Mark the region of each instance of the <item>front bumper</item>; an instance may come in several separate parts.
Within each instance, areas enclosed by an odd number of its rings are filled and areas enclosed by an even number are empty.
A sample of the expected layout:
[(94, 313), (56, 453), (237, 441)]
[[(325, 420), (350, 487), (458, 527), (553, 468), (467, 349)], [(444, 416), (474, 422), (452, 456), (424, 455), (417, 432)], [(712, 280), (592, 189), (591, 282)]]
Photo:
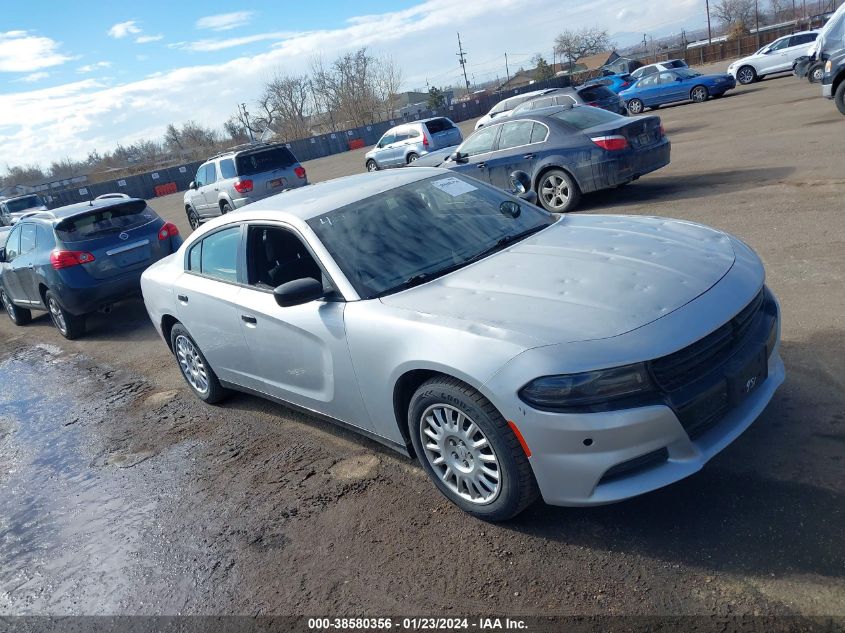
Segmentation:
[(822, 83), (822, 94), (824, 98), (832, 99), (833, 97), (832, 83)]
[[(680, 391), (685, 392), (683, 405), (670, 396), (664, 403), (658, 397), (644, 404), (617, 410), (569, 413), (539, 410), (522, 405), (515, 416), (519, 429), (531, 451), (530, 463), (544, 500), (551, 505), (574, 506), (600, 505), (620, 501), (664, 487), (695, 473), (746, 430), (763, 411), (785, 378), (784, 366), (779, 354), (780, 316), (776, 300), (771, 313), (755, 327), (757, 333), (739, 348), (726, 364)], [(731, 384), (726, 375), (742, 376), (741, 385), (747, 375), (736, 367), (747, 368), (762, 352), (767, 354), (764, 373), (748, 395), (731, 400)], [(766, 331), (775, 333), (772, 340)]]

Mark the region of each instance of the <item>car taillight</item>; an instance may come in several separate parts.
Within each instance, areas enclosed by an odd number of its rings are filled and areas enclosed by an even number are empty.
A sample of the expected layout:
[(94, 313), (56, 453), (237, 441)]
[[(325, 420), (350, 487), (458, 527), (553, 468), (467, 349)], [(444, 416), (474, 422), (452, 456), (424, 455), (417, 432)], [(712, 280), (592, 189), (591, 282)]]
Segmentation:
[(626, 81), (627, 82), (623, 82), (620, 87), (620, 90), (623, 90), (627, 88), (631, 85), (631, 83)]
[(429, 148), (429, 141), (428, 137), (424, 134), (423, 135), (423, 146), (427, 148), (428, 146)]
[(79, 251), (73, 251), (53, 250), (50, 255), (50, 262), (53, 268), (57, 270), (89, 263), (95, 261), (94, 255), (89, 252)]
[(233, 185), (235, 189), (238, 193), (245, 193), (253, 191), (253, 182), (251, 179), (239, 180), (234, 181)]
[(628, 141), (623, 135), (614, 135), (610, 136), (594, 137), (590, 140), (603, 149), (610, 151), (617, 151), (626, 149), (628, 146)]
[(170, 237), (174, 237), (179, 235), (179, 230), (173, 223), (167, 222), (160, 230), (158, 233), (158, 240), (164, 240)]
[(593, 107), (598, 107), (598, 103), (594, 101), (595, 102), (590, 102), (585, 105), (587, 105)]
[(294, 170), (295, 173), (298, 178), (303, 179), (306, 177), (306, 170), (301, 166), (297, 166)]

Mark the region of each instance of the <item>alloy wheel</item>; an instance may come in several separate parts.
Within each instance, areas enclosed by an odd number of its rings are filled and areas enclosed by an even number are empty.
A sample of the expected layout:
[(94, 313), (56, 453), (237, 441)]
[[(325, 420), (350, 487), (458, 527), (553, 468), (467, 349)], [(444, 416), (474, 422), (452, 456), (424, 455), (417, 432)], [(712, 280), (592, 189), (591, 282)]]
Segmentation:
[(741, 84), (749, 84), (753, 82), (754, 78), (754, 71), (750, 68), (747, 67), (740, 69), (737, 78)]
[(195, 230), (199, 227), (200, 224), (198, 215), (192, 208), (188, 213), (188, 217), (189, 223), (192, 229)]
[(501, 484), (501, 468), (492, 444), (478, 426), (460, 410), (445, 404), (436, 404), (427, 408), (421, 416), (420, 437), (426, 460), (438, 477), (450, 490), (465, 500), (479, 505), (491, 503), (499, 495)]
[(67, 332), (67, 326), (63, 311), (54, 298), (50, 297), (48, 302), (48, 306), (52, 321), (59, 331), (65, 335)]
[(370, 172), (374, 172), (378, 170), (378, 167), (375, 161), (369, 161), (366, 166), (368, 171)]
[(701, 87), (695, 87), (692, 92), (692, 100), (696, 102), (702, 102), (706, 100), (707, 96), (707, 92), (705, 88)]
[(818, 83), (822, 81), (824, 76), (824, 67), (818, 67), (813, 70), (812, 74), (812, 78), (813, 82)]
[(197, 349), (190, 339), (183, 335), (176, 337), (176, 353), (180, 368), (184, 376), (191, 386), (200, 394), (204, 394), (208, 391), (209, 385), (208, 375), (204, 364)]
[(548, 207), (556, 210), (563, 208), (567, 205), (570, 195), (570, 190), (567, 182), (562, 178), (555, 174), (551, 174), (542, 181), (540, 188), (540, 194)]

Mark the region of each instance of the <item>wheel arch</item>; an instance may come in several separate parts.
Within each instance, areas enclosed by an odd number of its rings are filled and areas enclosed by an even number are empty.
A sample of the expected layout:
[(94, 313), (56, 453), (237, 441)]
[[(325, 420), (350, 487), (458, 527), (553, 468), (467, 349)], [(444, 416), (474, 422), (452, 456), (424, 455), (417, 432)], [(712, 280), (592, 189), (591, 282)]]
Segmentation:
[(164, 338), (169, 349), (172, 351), (171, 334), (174, 326), (178, 323), (181, 323), (175, 317), (169, 314), (164, 314), (161, 319), (161, 330)]
[(555, 170), (561, 170), (568, 174), (578, 186), (579, 190), (583, 190), (582, 184), (572, 169), (557, 162), (551, 162), (541, 166), (533, 180), (533, 190), (539, 195), (538, 187), (543, 176), (550, 171)]

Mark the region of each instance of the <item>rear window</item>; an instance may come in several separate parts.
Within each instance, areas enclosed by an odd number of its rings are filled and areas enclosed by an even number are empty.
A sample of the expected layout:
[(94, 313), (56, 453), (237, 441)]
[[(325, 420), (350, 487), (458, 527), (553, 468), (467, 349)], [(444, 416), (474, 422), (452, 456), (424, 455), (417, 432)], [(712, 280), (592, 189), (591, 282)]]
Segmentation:
[(556, 113), (552, 117), (560, 120), (572, 127), (578, 130), (583, 130), (591, 127), (608, 123), (616, 122), (625, 117), (597, 108), (578, 107)]
[(448, 130), (453, 129), (455, 126), (447, 119), (443, 118), (439, 118), (426, 122), (425, 124), (428, 129), (430, 133), (434, 134)]
[(5, 201), (6, 206), (10, 213), (18, 213), (33, 208), (38, 207), (43, 205), (43, 203), (37, 195), (33, 195)]
[(593, 102), (613, 98), (615, 95), (612, 90), (604, 86), (590, 86), (578, 91), (580, 97), (587, 102)]
[(247, 176), (278, 169), (288, 168), (292, 166), (297, 162), (291, 151), (285, 147), (275, 147), (259, 151), (241, 155), (236, 158), (237, 167), (239, 176)]
[(64, 242), (73, 242), (89, 239), (136, 228), (155, 220), (157, 217), (154, 211), (142, 200), (134, 200), (129, 203), (114, 205), (103, 208), (95, 208), (90, 211), (62, 220), (55, 228), (57, 237)]
[(687, 66), (686, 62), (682, 60), (671, 60), (671, 61), (664, 63), (664, 67), (669, 68), (681, 68)]

